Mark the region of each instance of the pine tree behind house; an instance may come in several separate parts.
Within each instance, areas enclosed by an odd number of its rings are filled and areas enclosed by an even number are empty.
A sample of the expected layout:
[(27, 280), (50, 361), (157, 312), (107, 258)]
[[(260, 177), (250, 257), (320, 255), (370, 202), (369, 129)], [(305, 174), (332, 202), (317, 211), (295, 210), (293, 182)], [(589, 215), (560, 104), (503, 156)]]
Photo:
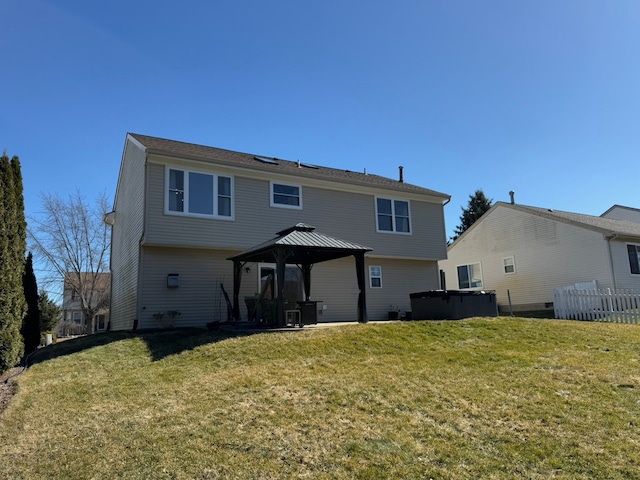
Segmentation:
[(482, 190), (479, 189), (474, 192), (474, 194), (469, 196), (469, 201), (466, 209), (462, 207), (462, 213), (460, 219), (460, 225), (458, 225), (454, 231), (454, 236), (451, 237), (451, 241), (453, 242), (469, 228), (487, 211), (491, 208), (493, 200), (487, 198)]

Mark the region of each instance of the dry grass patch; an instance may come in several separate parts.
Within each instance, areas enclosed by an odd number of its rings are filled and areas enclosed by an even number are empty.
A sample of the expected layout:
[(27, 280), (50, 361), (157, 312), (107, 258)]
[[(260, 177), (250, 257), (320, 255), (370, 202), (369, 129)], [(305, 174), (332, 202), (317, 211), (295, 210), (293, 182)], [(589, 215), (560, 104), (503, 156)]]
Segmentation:
[(637, 412), (640, 401), (640, 326), (500, 318), (445, 322), (414, 322), (350, 326), (234, 337), (202, 332), (164, 333), (137, 336), (110, 333), (81, 345), (67, 345), (63, 355), (48, 349), (49, 359), (32, 367), (19, 381), (19, 393), (0, 419), (0, 456), (15, 459), (0, 466), (0, 475), (9, 478), (396, 478), (637, 478), (640, 458)]

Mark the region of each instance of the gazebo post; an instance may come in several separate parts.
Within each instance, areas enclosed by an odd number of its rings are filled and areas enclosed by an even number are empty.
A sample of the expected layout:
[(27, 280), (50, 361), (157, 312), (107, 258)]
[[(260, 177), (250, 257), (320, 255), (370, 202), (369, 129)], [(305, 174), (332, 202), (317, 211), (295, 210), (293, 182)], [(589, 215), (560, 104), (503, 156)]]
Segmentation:
[(364, 252), (359, 252), (354, 255), (356, 263), (357, 278), (359, 291), (358, 302), (358, 323), (368, 323), (368, 318), (366, 304), (365, 281), (366, 283), (365, 268), (365, 259)]
[(283, 295), (285, 278), (286, 262), (285, 253), (283, 248), (278, 248), (276, 254), (277, 295), (276, 318), (276, 322), (277, 326), (284, 326), (285, 322), (284, 299)]
[(303, 264), (301, 269), (303, 274), (304, 294), (304, 300), (309, 302), (310, 296), (310, 292), (311, 274), (312, 264)]
[(239, 294), (241, 284), (242, 274), (242, 269), (243, 263), (234, 259), (233, 288), (233, 314), (235, 322), (240, 320)]

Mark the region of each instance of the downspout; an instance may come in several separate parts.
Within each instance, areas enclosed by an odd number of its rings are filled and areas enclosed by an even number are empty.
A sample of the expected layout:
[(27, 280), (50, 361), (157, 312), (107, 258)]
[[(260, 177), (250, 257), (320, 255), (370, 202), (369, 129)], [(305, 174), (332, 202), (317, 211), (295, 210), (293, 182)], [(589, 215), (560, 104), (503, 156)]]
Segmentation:
[(616, 290), (617, 288), (616, 279), (613, 260), (613, 256), (611, 248), (611, 242), (612, 240), (616, 240), (618, 238), (618, 234), (613, 234), (609, 236), (605, 236), (606, 241), (607, 239), (608, 252), (609, 254), (610, 268), (612, 280), (613, 289)]

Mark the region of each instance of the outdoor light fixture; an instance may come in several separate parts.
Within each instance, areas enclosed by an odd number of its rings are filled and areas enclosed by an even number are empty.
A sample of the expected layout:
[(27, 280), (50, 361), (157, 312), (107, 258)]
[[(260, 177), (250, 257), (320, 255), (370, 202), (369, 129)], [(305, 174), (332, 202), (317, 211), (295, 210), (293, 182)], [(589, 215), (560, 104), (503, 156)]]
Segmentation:
[(180, 279), (179, 274), (168, 274), (167, 277), (167, 287), (170, 288), (175, 288), (179, 287), (180, 283)]

